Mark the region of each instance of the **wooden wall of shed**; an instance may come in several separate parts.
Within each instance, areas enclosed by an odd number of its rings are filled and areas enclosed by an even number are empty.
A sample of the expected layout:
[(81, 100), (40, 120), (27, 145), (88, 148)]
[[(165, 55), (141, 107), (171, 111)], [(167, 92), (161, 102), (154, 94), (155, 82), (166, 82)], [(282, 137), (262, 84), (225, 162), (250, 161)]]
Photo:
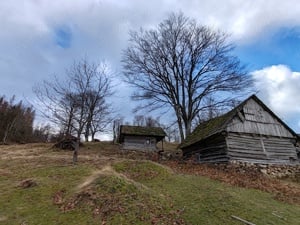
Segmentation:
[(125, 136), (124, 139), (123, 145), (123, 149), (140, 150), (155, 150), (157, 149), (156, 144), (156, 139), (152, 137), (136, 136)]
[(235, 117), (227, 127), (227, 132), (231, 132), (248, 133), (273, 136), (283, 137), (287, 137), (292, 138), (293, 136), (289, 130), (279, 121), (274, 117), (260, 105), (251, 98), (244, 106), (240, 113)]
[(185, 158), (189, 158), (193, 156), (196, 161), (201, 162), (227, 162), (229, 159), (227, 155), (225, 137), (221, 135), (219, 135), (214, 137), (188, 147), (183, 149), (183, 157)]
[(244, 134), (228, 133), (228, 135), (226, 138), (228, 153), (230, 160), (234, 160), (251, 162), (256, 163), (283, 163), (287, 164), (294, 163), (298, 160), (297, 159), (296, 149), (292, 138), (284, 138), (265, 136), (254, 135)]

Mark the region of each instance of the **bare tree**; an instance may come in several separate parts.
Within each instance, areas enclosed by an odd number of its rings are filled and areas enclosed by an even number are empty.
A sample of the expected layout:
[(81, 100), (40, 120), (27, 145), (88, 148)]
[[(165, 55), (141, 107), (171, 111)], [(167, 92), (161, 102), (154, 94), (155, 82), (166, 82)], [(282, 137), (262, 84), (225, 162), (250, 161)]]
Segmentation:
[(147, 116), (146, 118), (145, 116), (145, 126), (148, 127), (160, 127), (160, 125), (159, 118), (156, 118), (156, 119), (151, 116)]
[(93, 141), (96, 133), (102, 131), (106, 128), (108, 124), (112, 122), (112, 117), (110, 116), (113, 112), (111, 105), (107, 103), (106, 99), (112, 95), (112, 90), (111, 79), (109, 79), (108, 74), (107, 68), (105, 64), (100, 65), (96, 66), (95, 65), (90, 68), (90, 73), (96, 77), (96, 81), (90, 89), (86, 96), (86, 105), (88, 110), (87, 123), (85, 129), (85, 140), (88, 141), (88, 137), (91, 135)]
[(166, 124), (161, 124), (159, 125), (163, 128), (167, 135), (167, 138), (168, 142), (179, 142), (179, 138), (178, 134), (179, 134), (178, 130), (177, 121), (172, 121), (174, 122), (170, 122)]
[(215, 107), (223, 107), (237, 98), (242, 91), (251, 84), (250, 78), (245, 71), (244, 67), (236, 57), (232, 55), (233, 45), (227, 41), (228, 37), (225, 33), (213, 30), (208, 27), (199, 25), (193, 20), (186, 17), (181, 14), (172, 14), (155, 29), (145, 30), (130, 33), (129, 47), (123, 52), (122, 62), (126, 81), (137, 88), (137, 92), (132, 95), (134, 100), (140, 100), (143, 102), (139, 109), (157, 110), (165, 107), (172, 108), (176, 116), (178, 127), (180, 132), (181, 140), (191, 133), (193, 121), (197, 115), (208, 107), (206, 99), (212, 97)]
[(136, 126), (144, 126), (145, 124), (145, 117), (142, 115), (135, 115), (133, 121), (133, 125)]
[(133, 121), (133, 125), (135, 126), (139, 126), (154, 127), (158, 127), (160, 126), (159, 117), (156, 118), (156, 119), (151, 116), (137, 115), (135, 115)]
[(40, 125), (35, 127), (33, 131), (33, 141), (36, 142), (49, 142), (51, 138), (52, 135), (51, 128), (50, 124), (45, 124), (47, 125)]
[(76, 164), (81, 134), (85, 134), (87, 140), (90, 133), (94, 136), (100, 130), (97, 129), (104, 120), (99, 120), (98, 114), (102, 114), (103, 118), (107, 118), (110, 111), (110, 107), (105, 100), (107, 97), (112, 95), (111, 88), (111, 82), (106, 70), (98, 64), (87, 63), (87, 60), (83, 60), (74, 63), (66, 73), (66, 80), (62, 81), (56, 77), (51, 81), (45, 81), (40, 85), (35, 86), (34, 90), (44, 110), (44, 115), (62, 128), (65, 135), (76, 135), (77, 141), (74, 148), (73, 160)]

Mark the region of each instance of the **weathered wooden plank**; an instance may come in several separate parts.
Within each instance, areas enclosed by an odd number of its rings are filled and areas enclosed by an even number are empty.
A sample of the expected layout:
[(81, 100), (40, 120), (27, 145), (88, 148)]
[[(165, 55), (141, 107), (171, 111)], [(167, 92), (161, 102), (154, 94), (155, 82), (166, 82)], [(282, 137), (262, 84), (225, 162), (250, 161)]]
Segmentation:
[(295, 149), (295, 146), (294, 145), (289, 143), (283, 144), (278, 144), (278, 145), (275, 143), (269, 144), (271, 143), (267, 143), (263, 140), (264, 145), (268, 148), (273, 149), (271, 148), (278, 149)]
[(280, 148), (295, 146), (295, 145), (289, 142), (284, 142), (286, 143), (282, 142), (278, 142), (277, 144), (275, 139), (273, 142), (268, 141), (264, 139), (261, 140), (263, 140), (265, 145), (268, 146)]
[(276, 119), (260, 105), (254, 100), (253, 99), (249, 99), (245, 105), (244, 104), (243, 110), (245, 114), (246, 119), (251, 119), (254, 121), (272, 123), (280, 123)]
[(230, 158), (226, 155), (218, 155), (220, 156), (205, 157), (201, 157), (200, 155), (200, 161), (198, 162), (227, 162), (229, 159)]
[(261, 143), (259, 142), (254, 143), (248, 142), (249, 143), (243, 142), (243, 143), (228, 141), (228, 147), (231, 147), (229, 148), (233, 147), (237, 146), (237, 147), (249, 149), (249, 148), (253, 148), (262, 149)]
[(242, 138), (246, 140), (260, 139), (261, 135), (257, 134), (245, 133), (231, 132), (229, 133), (227, 138)]
[(266, 150), (269, 152), (295, 152), (295, 147), (293, 146), (273, 146), (265, 145)]
[(187, 154), (191, 155), (195, 155), (198, 156), (198, 161), (201, 162), (227, 162), (229, 159), (226, 153), (226, 147), (227, 149), (226, 143), (224, 138), (222, 137), (223, 138), (219, 138), (205, 142), (204, 142), (196, 147), (191, 151)]
[(266, 153), (261, 150), (259, 151), (251, 149), (247, 149), (235, 148), (230, 148), (230, 151), (228, 152), (235, 152), (249, 154), (266, 155), (264, 154)]
[(233, 149), (240, 149), (242, 151), (247, 151), (251, 150), (252, 151), (263, 152), (263, 149), (261, 144), (260, 141), (256, 141), (250, 142), (251, 141), (245, 142), (241, 142), (234, 140), (236, 141), (230, 140), (229, 139), (227, 143), (228, 145), (228, 151), (231, 151)]
[[(293, 144), (291, 139), (283, 138), (270, 138), (262, 136), (260, 137), (258, 136), (254, 137), (250, 136), (234, 134), (231, 133), (227, 138), (227, 141), (229, 149), (232, 148), (237, 147), (245, 150), (248, 148), (254, 150), (258, 150), (263, 149), (263, 145), (267, 152), (284, 152), (282, 153), (290, 152), (294, 152), (295, 154), (295, 147)], [(262, 141), (263, 143), (260, 142)]]
[(231, 216), (231, 217), (244, 223), (244, 224), (251, 225), (257, 225), (255, 224), (250, 222), (239, 217), (232, 215)]
[(227, 128), (227, 131), (231, 132), (250, 133), (256, 134), (276, 136), (285, 137), (293, 137), (293, 134), (276, 118), (272, 116), (269, 112), (265, 110), (254, 100), (250, 99), (244, 106), (242, 111), (241, 111), (246, 121), (243, 121), (237, 118), (234, 118)]
[(215, 157), (213, 158), (223, 157), (227, 155), (224, 151), (223, 153), (213, 154), (199, 154), (200, 158), (206, 158)]
[(243, 153), (239, 152), (231, 152), (227, 154), (229, 155), (227, 156), (233, 157), (237, 157), (247, 159), (267, 159), (267, 156), (264, 154), (248, 154), (244, 152)]
[(226, 149), (226, 145), (224, 144), (225, 145), (215, 146), (210, 146), (202, 147), (202, 146), (199, 148), (197, 149), (201, 152), (209, 152), (213, 151), (215, 152), (221, 150)]
[(281, 125), (275, 124), (266, 124), (257, 122), (253, 122), (249, 121), (246, 120), (245, 122), (233, 123), (229, 124), (227, 128), (228, 133), (229, 132), (233, 132), (248, 133), (266, 135), (284, 137), (293, 137), (292, 135), (286, 128)]
[(249, 148), (239, 147), (230, 147), (229, 149), (228, 147), (228, 152), (234, 151), (237, 152), (248, 152), (252, 154), (264, 154), (264, 152), (262, 148), (260, 149)]

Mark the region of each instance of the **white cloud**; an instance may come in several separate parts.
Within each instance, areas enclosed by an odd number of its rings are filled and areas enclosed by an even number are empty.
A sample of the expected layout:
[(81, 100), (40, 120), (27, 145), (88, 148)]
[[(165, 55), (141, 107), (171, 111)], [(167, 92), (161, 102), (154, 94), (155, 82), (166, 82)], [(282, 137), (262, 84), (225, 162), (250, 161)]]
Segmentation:
[(173, 11), (181, 11), (203, 23), (230, 32), (235, 39), (249, 39), (262, 32), (275, 26), (294, 26), (300, 23), (300, 9), (298, 0), (291, 0), (287, 1), (277, 0), (268, 1), (264, 0), (255, 0), (251, 1), (237, 0), (229, 0), (225, 1), (213, 0), (206, 0), (202, 1), (194, 0), (184, 0), (180, 1), (176, 0), (159, 0), (147, 1), (133, 0), (129, 1), (93, 0), (66, 0), (62, 1), (58, 0), (42, 0), (38, 1), (30, 0), (24, 1), (13, 0), (9, 1), (1, 1), (0, 6), (0, 16), (2, 23), (2, 30), (11, 32), (37, 33), (49, 32), (49, 26), (54, 23), (59, 23), (64, 20), (76, 23), (84, 30), (89, 33), (98, 33), (99, 25), (106, 24), (107, 28), (117, 28), (119, 25), (126, 24), (134, 28), (137, 26), (148, 26), (156, 24), (164, 18), (166, 13)]
[(252, 74), (256, 87), (259, 92), (259, 95), (268, 106), (277, 114), (286, 121), (293, 119), (299, 120), (297, 128), (294, 124), (293, 127), (300, 131), (300, 72), (294, 72), (288, 67), (284, 65), (274, 65), (274, 66), (263, 68), (265, 69), (254, 71)]
[[(237, 0), (226, 0), (222, 1), (216, 0), (155, 0), (149, 1), (129, 0), (63, 0), (14, 0), (6, 1), (2, 0), (0, 4), (0, 18), (1, 22), (0, 43), (0, 73), (1, 81), (0, 86), (1, 94), (23, 96), (27, 97), (32, 95), (31, 88), (33, 84), (46, 78), (53, 73), (64, 74), (65, 69), (69, 67), (72, 62), (86, 56), (93, 61), (107, 60), (109, 64), (119, 72), (121, 67), (120, 63), (121, 51), (126, 47), (129, 29), (137, 29), (142, 26), (147, 28), (155, 26), (166, 17), (167, 13), (180, 11), (203, 24), (215, 27), (231, 33), (234, 40), (242, 41), (248, 41), (263, 33), (281, 26), (290, 26), (300, 25), (300, 9), (298, 0), (283, 1), (279, 0), (255, 0), (251, 1)], [(258, 81), (265, 84), (261, 89), (272, 105), (281, 112), (289, 114), (294, 112), (296, 107), (294, 100), (286, 96), (293, 96), (299, 100), (297, 91), (299, 80), (299, 74), (291, 72), (288, 68), (274, 67), (272, 72), (270, 67), (260, 71), (263, 76), (258, 76), (259, 71), (255, 72)], [(55, 38), (57, 38), (56, 31), (60, 27), (69, 27), (72, 39), (69, 48), (64, 49), (56, 43)], [(129, 108), (132, 103), (128, 104), (123, 100), (120, 105)], [(288, 106), (288, 111), (282, 105), (282, 101)], [(271, 96), (276, 96), (275, 101)]]

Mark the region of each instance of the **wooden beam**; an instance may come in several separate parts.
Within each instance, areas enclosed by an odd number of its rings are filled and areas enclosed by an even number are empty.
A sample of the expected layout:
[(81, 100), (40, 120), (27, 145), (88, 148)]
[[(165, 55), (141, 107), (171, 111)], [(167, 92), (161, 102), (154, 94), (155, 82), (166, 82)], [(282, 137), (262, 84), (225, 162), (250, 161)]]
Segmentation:
[(231, 215), (231, 217), (244, 223), (244, 224), (251, 225), (255, 225), (255, 224), (241, 218), (233, 215)]

